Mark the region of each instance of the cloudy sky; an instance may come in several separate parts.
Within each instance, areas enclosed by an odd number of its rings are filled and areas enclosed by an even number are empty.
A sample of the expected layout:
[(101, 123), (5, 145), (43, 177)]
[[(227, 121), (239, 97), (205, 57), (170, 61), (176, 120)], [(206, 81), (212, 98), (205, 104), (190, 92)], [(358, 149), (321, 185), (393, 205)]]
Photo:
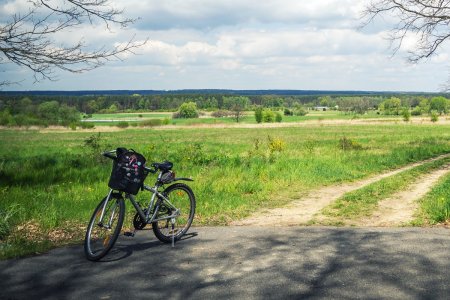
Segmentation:
[[(33, 74), (29, 71), (11, 64), (0, 65), (0, 80), (21, 81), (20, 85), (9, 86), (4, 90), (83, 90), (106, 89), (295, 89), (322, 90), (422, 91), (437, 91), (447, 79), (449, 72), (449, 57), (450, 49), (448, 45), (428, 61), (415, 65), (407, 63), (407, 52), (413, 48), (413, 40), (407, 40), (394, 57), (387, 41), (388, 30), (395, 20), (383, 18), (363, 29), (357, 29), (361, 23), (360, 16), (365, 0), (196, 0), (113, 0), (114, 5), (124, 9), (126, 16), (140, 19), (124, 31), (117, 28), (107, 31), (102, 24), (86, 25), (55, 36), (55, 42), (68, 44), (82, 39), (93, 49), (125, 42), (134, 36), (136, 41), (150, 39), (147, 44), (136, 51), (136, 55), (129, 55), (96, 70), (81, 74), (57, 72), (58, 80), (34, 83)], [(12, 14), (26, 12), (28, 4), (26, 0), (0, 0), (0, 22), (7, 22)]]

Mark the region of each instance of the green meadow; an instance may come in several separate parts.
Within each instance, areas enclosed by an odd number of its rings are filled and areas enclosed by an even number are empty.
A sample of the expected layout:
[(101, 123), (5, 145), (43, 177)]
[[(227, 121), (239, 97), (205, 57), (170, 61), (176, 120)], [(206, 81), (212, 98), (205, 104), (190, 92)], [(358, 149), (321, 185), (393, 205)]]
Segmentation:
[[(123, 147), (132, 148), (146, 156), (148, 161), (171, 160), (177, 176), (192, 177), (195, 181), (189, 184), (194, 190), (197, 200), (197, 208), (194, 226), (213, 225), (225, 225), (234, 220), (244, 218), (257, 209), (281, 206), (309, 191), (324, 186), (359, 179), (407, 164), (450, 152), (450, 125), (417, 125), (398, 123), (400, 124), (322, 126), (318, 124), (301, 127), (246, 129), (242, 128), (206, 129), (197, 128), (162, 130), (147, 128), (130, 128), (116, 132), (97, 133), (77, 131), (65, 132), (45, 132), (30, 130), (0, 130), (0, 258), (6, 258), (39, 252), (62, 244), (79, 243), (84, 237), (84, 229), (94, 208), (108, 191), (107, 184), (111, 167), (111, 161), (100, 156), (101, 151)], [(132, 206), (128, 204), (129, 216), (124, 225), (131, 227)], [(434, 191), (449, 201), (445, 189), (441, 188)], [(137, 196), (143, 203), (147, 194), (142, 193)], [(150, 176), (146, 179), (147, 184), (153, 184), (154, 177)], [(440, 184), (448, 188), (448, 179)]]
[[(174, 125), (187, 125), (210, 124), (235, 124), (236, 120), (232, 116), (219, 118), (213, 117), (209, 113), (205, 112), (201, 118), (189, 119), (172, 119), (173, 112), (144, 113), (122, 113), (100, 114), (92, 114), (91, 118), (88, 118), (83, 121), (97, 125), (108, 126), (115, 126), (122, 122), (128, 122), (129, 127), (136, 126), (149, 126), (144, 123), (149, 120), (159, 119), (162, 123), (167, 118), (167, 124)], [(374, 111), (370, 111), (365, 114), (361, 114), (347, 113), (339, 111), (309, 111), (307, 115), (303, 116), (282, 116), (282, 122), (292, 123), (293, 122), (311, 121), (334, 120), (371, 119), (378, 119), (382, 118), (403, 120), (401, 116), (394, 116), (379, 114)], [(240, 122), (254, 124), (256, 123), (253, 111), (243, 112)], [(284, 112), (278, 111), (282, 114)]]

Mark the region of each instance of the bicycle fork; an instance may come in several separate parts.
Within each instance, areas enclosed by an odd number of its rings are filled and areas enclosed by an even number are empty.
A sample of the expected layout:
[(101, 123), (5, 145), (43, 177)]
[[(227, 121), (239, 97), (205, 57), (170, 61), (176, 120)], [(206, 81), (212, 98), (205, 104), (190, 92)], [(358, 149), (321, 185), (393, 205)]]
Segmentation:
[(111, 214), (110, 217), (110, 218), (106, 226), (103, 224), (103, 220), (105, 216), (105, 211), (108, 204), (111, 199), (111, 197), (113, 190), (111, 189), (106, 199), (102, 209), (99, 222), (97, 225), (104, 228), (109, 229), (111, 228), (111, 225), (114, 217), (115, 211), (117, 207), (117, 203), (115, 204)]

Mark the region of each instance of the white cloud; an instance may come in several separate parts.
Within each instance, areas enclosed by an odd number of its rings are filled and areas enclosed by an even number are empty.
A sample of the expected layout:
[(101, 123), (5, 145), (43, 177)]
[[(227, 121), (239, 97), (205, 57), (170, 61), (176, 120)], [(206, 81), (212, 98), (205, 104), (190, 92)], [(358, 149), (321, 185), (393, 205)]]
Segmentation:
[[(45, 82), (34, 85), (29, 81), (24, 82), (22, 88), (29, 89), (177, 89), (185, 88), (290, 89), (418, 90), (435, 91), (448, 74), (445, 65), (449, 57), (445, 51), (431, 59), (428, 63), (415, 66), (406, 64), (404, 55), (415, 44), (407, 41), (397, 55), (391, 59), (386, 38), (387, 29), (393, 20), (379, 21), (361, 31), (357, 30), (361, 8), (366, 0), (316, 0), (312, 1), (282, 0), (259, 1), (255, 0), (113, 0), (114, 4), (125, 9), (128, 16), (141, 18), (125, 32), (115, 28), (110, 33), (100, 24), (93, 27), (87, 24), (70, 32), (56, 35), (54, 41), (72, 43), (82, 39), (92, 48), (108, 47), (128, 41), (135, 33), (137, 41), (149, 38), (150, 42), (135, 52), (139, 55), (125, 55), (126, 60), (113, 62), (102, 68), (82, 75), (74, 75), (60, 72), (60, 82)], [(22, 6), (25, 1), (7, 1), (9, 7), (0, 7), (0, 18), (14, 10), (27, 9)], [(1, 76), (24, 76), (15, 71)]]

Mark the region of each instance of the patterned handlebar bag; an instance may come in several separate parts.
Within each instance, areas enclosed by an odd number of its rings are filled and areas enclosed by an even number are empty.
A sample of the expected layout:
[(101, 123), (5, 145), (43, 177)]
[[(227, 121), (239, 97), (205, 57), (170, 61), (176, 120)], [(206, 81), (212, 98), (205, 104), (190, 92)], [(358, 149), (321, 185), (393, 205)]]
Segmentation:
[(146, 160), (142, 154), (136, 152), (132, 149), (121, 148), (117, 148), (116, 153), (117, 156), (113, 163), (113, 167), (108, 185), (111, 189), (121, 191), (130, 194), (136, 195), (143, 186), (143, 183), (147, 175), (147, 173), (144, 168)]

